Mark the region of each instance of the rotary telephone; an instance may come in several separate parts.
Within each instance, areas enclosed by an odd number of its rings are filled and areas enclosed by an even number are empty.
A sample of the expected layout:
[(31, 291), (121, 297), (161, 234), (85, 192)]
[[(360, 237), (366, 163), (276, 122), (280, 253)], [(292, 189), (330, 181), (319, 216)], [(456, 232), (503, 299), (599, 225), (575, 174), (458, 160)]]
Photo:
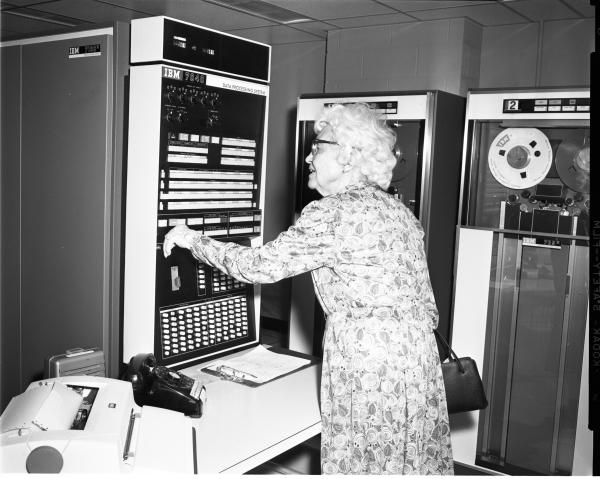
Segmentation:
[(147, 405), (169, 409), (181, 412), (188, 416), (195, 418), (201, 417), (206, 399), (206, 389), (199, 381), (167, 367), (158, 365), (154, 354), (138, 354), (131, 359), (121, 379), (131, 382), (135, 401), (140, 406)]

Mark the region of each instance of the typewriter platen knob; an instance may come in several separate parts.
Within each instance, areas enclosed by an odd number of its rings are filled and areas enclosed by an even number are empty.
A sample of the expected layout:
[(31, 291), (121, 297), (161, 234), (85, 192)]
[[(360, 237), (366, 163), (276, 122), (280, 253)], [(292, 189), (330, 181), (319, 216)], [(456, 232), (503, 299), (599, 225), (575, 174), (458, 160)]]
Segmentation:
[(62, 455), (58, 450), (50, 446), (39, 446), (31, 451), (27, 457), (26, 462), (26, 469), (28, 473), (58, 473), (62, 470), (64, 462)]

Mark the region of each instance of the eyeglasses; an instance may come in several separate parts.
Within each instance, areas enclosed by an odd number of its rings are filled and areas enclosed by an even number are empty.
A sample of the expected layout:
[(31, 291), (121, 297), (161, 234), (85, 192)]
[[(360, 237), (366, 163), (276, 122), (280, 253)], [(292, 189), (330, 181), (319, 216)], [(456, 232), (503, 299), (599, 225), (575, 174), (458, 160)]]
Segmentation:
[(334, 141), (325, 140), (319, 139), (317, 138), (312, 141), (311, 148), (311, 152), (312, 156), (314, 156), (318, 154), (319, 150), (319, 144), (329, 144), (341, 146), (340, 144)]

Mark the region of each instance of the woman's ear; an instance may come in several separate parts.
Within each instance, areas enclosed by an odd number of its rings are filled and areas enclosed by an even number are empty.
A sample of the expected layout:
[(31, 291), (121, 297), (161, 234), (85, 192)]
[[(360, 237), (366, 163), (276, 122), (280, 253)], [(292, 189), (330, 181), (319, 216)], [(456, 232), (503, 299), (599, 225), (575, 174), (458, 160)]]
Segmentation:
[(344, 166), (344, 171), (349, 171), (355, 167), (357, 165), (358, 165), (361, 160), (360, 151), (355, 148), (350, 148), (347, 155), (348, 160), (347, 162)]

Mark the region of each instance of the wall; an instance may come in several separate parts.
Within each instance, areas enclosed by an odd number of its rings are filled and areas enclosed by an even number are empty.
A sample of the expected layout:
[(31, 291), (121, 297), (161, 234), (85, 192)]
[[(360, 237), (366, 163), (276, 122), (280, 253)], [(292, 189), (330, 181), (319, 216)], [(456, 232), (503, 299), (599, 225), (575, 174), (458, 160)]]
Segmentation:
[(590, 82), (590, 54), (594, 48), (594, 19), (550, 21), (507, 26), (483, 27), (467, 19), (452, 19), (331, 31), (328, 37), (325, 92), (441, 89), (453, 93), (465, 95), (469, 88), (489, 88), (587, 86)]
[(510, 88), (533, 86), (536, 80), (536, 60), (538, 49), (538, 38), (539, 25), (535, 23), (529, 24), (484, 28), (482, 40), (481, 65), (479, 87), (484, 88), (495, 88), (499, 87)]
[(484, 28), (481, 47), (480, 88), (556, 87), (573, 86), (590, 86), (590, 54), (594, 49), (594, 20), (588, 20), (551, 21), (527, 24)]
[(325, 91), (330, 92), (414, 90), (437, 89), (464, 95), (468, 88), (476, 87), (479, 80), (479, 65), (481, 38), (481, 27), (471, 21), (463, 19), (452, 19), (340, 30), (329, 32), (327, 47), (327, 63)]

